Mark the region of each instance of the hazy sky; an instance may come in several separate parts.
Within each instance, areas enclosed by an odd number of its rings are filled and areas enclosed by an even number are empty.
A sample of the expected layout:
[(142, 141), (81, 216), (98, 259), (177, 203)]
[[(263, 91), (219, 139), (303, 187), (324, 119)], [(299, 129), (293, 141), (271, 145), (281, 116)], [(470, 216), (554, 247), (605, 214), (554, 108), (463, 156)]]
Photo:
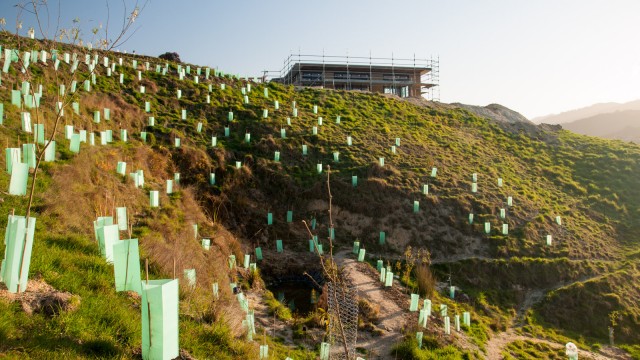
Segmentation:
[[(217, 66), (224, 71), (254, 76), (260, 75), (262, 70), (279, 70), (285, 57), (292, 52), (345, 55), (391, 57), (440, 57), (440, 97), (442, 102), (459, 102), (478, 105), (499, 103), (518, 111), (529, 118), (568, 110), (600, 102), (624, 102), (640, 98), (640, 0), (495, 0), (491, 1), (469, 0), (324, 0), (320, 1), (286, 0), (192, 0), (186, 1), (150, 0), (136, 22), (137, 32), (122, 49), (155, 56), (167, 51), (177, 51), (184, 61), (202, 65)], [(79, 18), (87, 30), (99, 23), (107, 23), (105, 0), (60, 0), (61, 24), (69, 28), (72, 18)], [(0, 0), (0, 17), (7, 17), (7, 29), (15, 31), (16, 0)], [(118, 26), (122, 18), (122, 0), (110, 1), (111, 29)], [(51, 23), (57, 20), (58, 0), (48, 0), (52, 10)], [(33, 23), (33, 17), (23, 13), (23, 34)]]

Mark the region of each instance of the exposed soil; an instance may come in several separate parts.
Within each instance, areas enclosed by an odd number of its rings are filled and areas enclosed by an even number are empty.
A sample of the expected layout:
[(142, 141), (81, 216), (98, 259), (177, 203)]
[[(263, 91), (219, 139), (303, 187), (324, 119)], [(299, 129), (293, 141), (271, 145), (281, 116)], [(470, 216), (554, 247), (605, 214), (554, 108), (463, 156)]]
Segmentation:
[(25, 292), (15, 294), (8, 291), (4, 284), (0, 284), (0, 299), (6, 300), (10, 302), (16, 301), (20, 303), (26, 314), (43, 313), (48, 316), (53, 316), (65, 311), (74, 311), (80, 303), (80, 297), (67, 292), (58, 291), (41, 279), (37, 278), (29, 281)]

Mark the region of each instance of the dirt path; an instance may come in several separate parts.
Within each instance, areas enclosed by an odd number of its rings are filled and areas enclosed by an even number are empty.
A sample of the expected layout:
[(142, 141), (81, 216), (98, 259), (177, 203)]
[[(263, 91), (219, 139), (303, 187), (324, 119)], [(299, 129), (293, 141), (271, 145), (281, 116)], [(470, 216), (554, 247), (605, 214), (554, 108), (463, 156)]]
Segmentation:
[[(494, 335), (488, 342), (486, 346), (487, 352), (487, 359), (503, 359), (502, 352), (508, 344), (517, 341), (529, 341), (535, 343), (542, 343), (548, 345), (563, 354), (565, 345), (547, 340), (524, 335), (520, 335), (516, 333), (516, 329), (522, 326), (524, 319), (528, 310), (543, 299), (548, 292), (570, 285), (569, 283), (560, 283), (555, 286), (544, 289), (534, 289), (529, 291), (525, 296), (523, 303), (519, 308), (513, 325), (507, 331)], [(619, 349), (610, 347), (603, 347), (601, 354), (594, 353), (586, 351), (580, 351), (579, 358), (584, 359), (602, 360), (603, 359), (614, 359), (621, 360), (632, 359), (624, 352)], [(581, 277), (575, 282), (582, 282), (602, 276), (602, 275)]]
[(384, 331), (380, 336), (374, 337), (359, 333), (358, 338), (357, 347), (366, 349), (368, 354), (367, 359), (392, 359), (390, 353), (393, 346), (401, 341), (402, 335), (402, 330), (409, 315), (396, 302), (388, 296), (381, 286), (378, 280), (371, 277), (358, 269), (358, 261), (347, 257), (350, 252), (348, 249), (335, 254), (335, 259), (338, 265), (343, 267), (345, 273), (357, 291), (359, 298), (363, 298), (372, 304), (378, 305), (380, 310), (379, 317), (380, 321), (377, 325)]
[[(514, 329), (510, 329), (505, 332), (500, 333), (492, 337), (486, 345), (487, 353), (486, 355), (488, 360), (494, 360), (503, 359), (502, 352), (508, 344), (517, 341), (529, 341), (529, 342), (545, 344), (555, 349), (557, 349), (559, 354), (564, 354), (565, 345), (547, 340), (516, 334)], [(631, 357), (618, 349), (607, 347), (603, 347), (603, 355), (582, 350), (579, 351), (579, 359), (604, 360), (610, 359), (623, 360), (631, 359)]]

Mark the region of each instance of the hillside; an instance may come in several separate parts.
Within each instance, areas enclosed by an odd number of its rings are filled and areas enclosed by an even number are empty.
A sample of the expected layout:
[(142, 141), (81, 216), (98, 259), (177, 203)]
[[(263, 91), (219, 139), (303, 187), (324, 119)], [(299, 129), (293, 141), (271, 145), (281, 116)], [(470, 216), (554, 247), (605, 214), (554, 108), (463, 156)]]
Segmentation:
[(601, 114), (567, 123), (561, 126), (566, 129), (580, 134), (618, 140), (638, 142), (640, 139), (640, 110), (626, 110)]
[[(0, 296), (0, 343), (0, 354), (10, 357), (59, 358), (139, 358), (141, 350), (141, 299), (134, 294), (114, 291), (113, 267), (101, 257), (92, 227), (96, 217), (115, 214), (115, 207), (127, 206), (131, 228), (122, 237), (139, 239), (141, 268), (147, 258), (151, 279), (180, 278), (180, 347), (184, 358), (259, 358), (259, 345), (267, 344), (274, 358), (314, 359), (318, 354), (325, 335), (322, 310), (291, 318), (291, 312), (263, 288), (287, 280), (302, 283), (306, 273), (321, 273), (317, 250), (309, 252), (310, 237), (304, 219), (328, 253), (330, 233), (334, 235), (334, 253), (349, 254), (355, 240), (367, 253), (362, 262), (340, 258), (355, 283), (375, 283), (377, 259), (389, 265), (399, 277), (390, 288), (377, 286), (376, 296), (392, 300), (401, 311), (396, 329), (381, 329), (372, 295), (361, 293), (359, 343), (379, 337), (403, 340), (393, 348), (399, 358), (485, 358), (488, 341), (508, 332), (560, 344), (570, 340), (594, 354), (608, 342), (607, 331), (612, 313), (621, 315), (615, 324), (616, 340), (630, 351), (640, 342), (639, 274), (640, 190), (634, 185), (640, 174), (640, 147), (633, 144), (592, 138), (553, 128), (518, 122), (506, 124), (458, 105), (425, 104), (376, 94), (287, 87), (275, 83), (264, 84), (192, 65), (170, 63), (157, 59), (60, 46), (59, 53), (77, 53), (80, 60), (107, 57), (114, 68), (98, 63), (88, 92), (81, 81), (92, 77), (84, 61), (73, 76), (64, 61), (56, 72), (52, 61), (31, 63), (32, 86), (43, 85), (40, 110), (11, 106), (11, 90), (21, 89), (24, 76), (14, 65), (2, 77), (0, 99), (6, 116), (0, 130), (9, 149), (34, 139), (22, 130), (21, 111), (42, 117), (46, 131), (51, 131), (61, 84), (77, 79), (77, 91), (69, 93), (62, 124), (56, 129), (57, 161), (44, 164), (38, 176), (34, 210), (38, 220), (29, 276), (78, 298), (74, 309), (30, 315), (8, 296)], [(408, 311), (409, 293), (419, 293), (417, 270), (407, 265), (420, 248), (429, 252), (431, 268), (439, 282), (455, 285), (459, 294), (450, 299), (447, 284), (440, 284), (437, 293), (421, 292), (433, 301), (434, 313), (425, 329), (417, 329), (418, 315)], [(246, 316), (229, 284), (237, 283), (249, 297), (259, 325), (253, 341), (247, 341)], [(436, 315), (436, 305), (447, 305), (453, 315), (471, 312), (472, 324), (444, 336), (444, 318)], [(64, 124), (94, 135), (95, 145), (83, 142), (78, 153), (71, 152)], [(25, 214), (26, 198), (3, 193), (2, 212)], [(116, 173), (118, 161), (127, 162), (127, 174), (142, 169), (145, 183), (137, 188), (131, 176)], [(530, 359), (550, 356), (558, 349), (526, 345)], [(49, 49), (40, 42), (21, 39), (21, 49)], [(391, 357), (390, 353), (364, 346), (367, 356)], [(188, 286), (183, 271), (193, 269), (197, 275), (194, 286)], [(489, 110), (502, 116), (518, 114), (495, 104)], [(4, 49), (18, 46), (6, 33), (0, 40)], [(150, 191), (159, 191), (159, 207), (150, 207)], [(417, 349), (416, 331), (424, 332), (424, 349)], [(0, 188), (9, 188), (10, 175), (0, 175)], [(101, 146), (106, 131), (112, 129), (114, 141)], [(260, 271), (243, 268), (245, 254)], [(507, 344), (503, 351), (517, 357), (520, 350)], [(229, 269), (229, 255), (234, 255), (239, 265)], [(167, 180), (173, 181), (176, 190), (167, 194)], [(212, 240), (208, 251), (200, 244), (204, 238)], [(213, 284), (219, 284), (219, 297), (212, 295)]]
[(560, 124), (563, 124), (603, 114), (607, 114), (629, 110), (640, 110), (640, 100), (636, 100), (625, 103), (616, 103), (612, 102), (608, 103), (601, 103), (583, 108), (568, 111), (557, 114), (552, 114), (531, 119), (535, 123)]

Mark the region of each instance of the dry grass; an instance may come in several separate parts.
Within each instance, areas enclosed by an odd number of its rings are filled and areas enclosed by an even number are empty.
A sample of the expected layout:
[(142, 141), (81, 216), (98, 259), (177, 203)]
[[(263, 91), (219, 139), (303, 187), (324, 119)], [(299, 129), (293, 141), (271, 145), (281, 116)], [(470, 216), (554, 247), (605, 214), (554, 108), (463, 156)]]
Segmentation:
[(419, 294), (424, 297), (430, 298), (435, 290), (436, 284), (436, 280), (431, 271), (428, 265), (425, 264), (417, 265), (414, 271)]

